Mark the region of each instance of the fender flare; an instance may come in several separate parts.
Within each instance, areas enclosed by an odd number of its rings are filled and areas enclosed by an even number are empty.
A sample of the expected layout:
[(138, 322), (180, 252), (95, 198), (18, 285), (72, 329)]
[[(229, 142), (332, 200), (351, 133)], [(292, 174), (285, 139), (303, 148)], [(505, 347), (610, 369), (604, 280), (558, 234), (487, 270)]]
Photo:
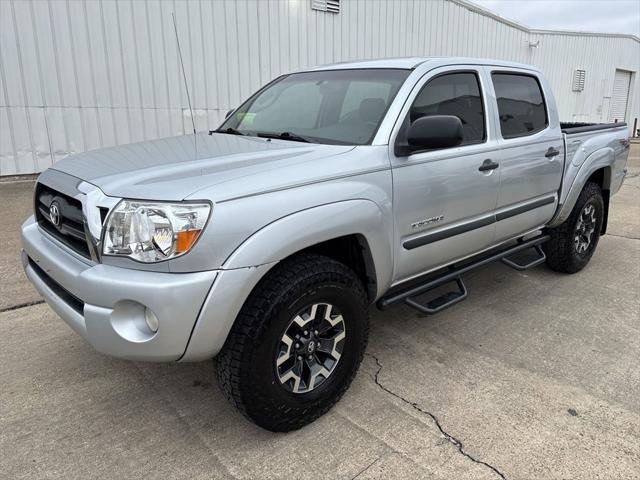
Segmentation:
[(266, 225), (247, 238), (225, 261), (205, 301), (195, 325), (181, 361), (200, 361), (216, 355), (222, 347), (242, 306), (257, 284), (281, 260), (303, 249), (324, 241), (347, 235), (358, 234), (366, 240), (375, 264), (378, 297), (383, 293), (391, 282), (393, 267), (393, 226), (391, 216), (385, 215), (379, 206), (371, 200), (357, 199), (326, 204), (292, 213)]
[[(266, 225), (246, 239), (241, 245), (232, 252), (222, 265), (223, 270), (253, 267), (278, 262), (299, 251), (319, 243), (348, 235), (360, 235), (366, 240), (375, 270), (378, 296), (387, 288), (391, 281), (393, 270), (393, 228), (389, 218), (374, 201), (366, 199), (354, 199), (325, 204), (296, 212), (276, 220)], [(390, 225), (385, 225), (386, 220)]]
[(563, 223), (570, 215), (574, 207), (581, 192), (589, 178), (598, 170), (604, 169), (603, 183), (602, 190), (609, 190), (611, 182), (611, 168), (615, 161), (615, 153), (612, 148), (606, 147), (593, 152), (582, 164), (569, 188), (569, 190), (564, 201), (560, 206), (555, 216), (549, 223), (548, 227), (555, 227)]

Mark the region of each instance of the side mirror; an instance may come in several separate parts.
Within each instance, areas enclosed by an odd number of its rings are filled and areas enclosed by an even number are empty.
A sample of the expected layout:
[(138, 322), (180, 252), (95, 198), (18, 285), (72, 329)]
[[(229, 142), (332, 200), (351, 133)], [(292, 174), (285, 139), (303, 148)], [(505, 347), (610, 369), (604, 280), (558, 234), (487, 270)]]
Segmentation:
[(458, 117), (449, 115), (432, 115), (419, 118), (411, 124), (408, 130), (405, 145), (398, 145), (396, 149), (396, 154), (400, 156), (405, 156), (417, 151), (454, 147), (461, 144), (464, 136), (462, 123)]
[(226, 113), (225, 118), (226, 119), (236, 110), (232, 109), (230, 110)]

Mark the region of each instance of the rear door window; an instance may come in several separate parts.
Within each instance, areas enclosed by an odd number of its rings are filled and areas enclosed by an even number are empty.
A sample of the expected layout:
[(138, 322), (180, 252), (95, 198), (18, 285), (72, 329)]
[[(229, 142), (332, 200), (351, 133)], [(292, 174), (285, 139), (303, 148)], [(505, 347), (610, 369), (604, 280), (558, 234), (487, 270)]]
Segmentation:
[(493, 73), (492, 78), (497, 101), (501, 132), (503, 139), (530, 135), (545, 129), (548, 124), (548, 118), (542, 90), (538, 81), (535, 77), (528, 75), (504, 73)]

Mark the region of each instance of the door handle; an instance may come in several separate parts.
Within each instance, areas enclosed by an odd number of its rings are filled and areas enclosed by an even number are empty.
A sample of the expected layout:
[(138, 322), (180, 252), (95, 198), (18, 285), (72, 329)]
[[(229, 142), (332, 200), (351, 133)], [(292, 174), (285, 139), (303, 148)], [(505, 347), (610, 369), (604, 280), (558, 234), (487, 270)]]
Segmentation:
[(550, 147), (547, 151), (545, 155), (545, 157), (550, 158), (550, 159), (560, 154), (560, 151), (554, 148), (555, 147)]
[(499, 167), (499, 163), (494, 162), (490, 159), (485, 159), (481, 166), (477, 169), (482, 172), (493, 170), (498, 168)]

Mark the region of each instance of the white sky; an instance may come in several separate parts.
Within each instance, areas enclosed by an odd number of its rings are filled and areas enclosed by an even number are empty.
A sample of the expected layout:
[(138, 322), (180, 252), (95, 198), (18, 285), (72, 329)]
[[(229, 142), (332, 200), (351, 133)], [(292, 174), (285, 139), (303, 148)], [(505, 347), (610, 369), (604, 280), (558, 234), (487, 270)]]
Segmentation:
[(545, 29), (634, 34), (640, 36), (640, 0), (470, 0), (473, 2), (501, 16), (535, 29)]

